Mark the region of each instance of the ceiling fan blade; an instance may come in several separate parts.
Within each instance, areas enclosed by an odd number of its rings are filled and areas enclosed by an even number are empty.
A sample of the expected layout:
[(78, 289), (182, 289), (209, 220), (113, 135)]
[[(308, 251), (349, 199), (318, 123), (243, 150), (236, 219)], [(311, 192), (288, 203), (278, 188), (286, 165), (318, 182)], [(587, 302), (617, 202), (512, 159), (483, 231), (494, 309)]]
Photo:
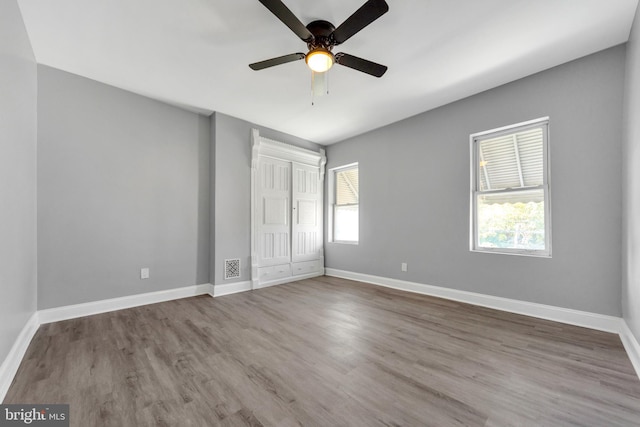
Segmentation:
[(338, 53), (335, 55), (336, 63), (365, 73), (366, 73), (376, 77), (381, 77), (387, 71), (387, 67), (383, 65), (344, 53)]
[(306, 58), (304, 53), (294, 53), (262, 61), (250, 64), (249, 67), (254, 70), (260, 70), (282, 64)]
[(306, 42), (308, 42), (314, 39), (313, 35), (306, 27), (286, 6), (281, 0), (258, 0), (288, 27), (301, 39)]
[(333, 39), (336, 44), (341, 44), (377, 19), (389, 10), (389, 7), (385, 0), (369, 0), (333, 31)]

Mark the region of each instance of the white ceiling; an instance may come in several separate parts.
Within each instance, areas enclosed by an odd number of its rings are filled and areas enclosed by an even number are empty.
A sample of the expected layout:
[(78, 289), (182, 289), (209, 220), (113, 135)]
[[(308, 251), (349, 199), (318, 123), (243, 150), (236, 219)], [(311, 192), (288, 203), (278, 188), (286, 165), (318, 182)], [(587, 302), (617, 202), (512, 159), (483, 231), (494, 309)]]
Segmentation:
[[(349, 53), (389, 66), (388, 72), (380, 79), (338, 65), (329, 71), (329, 96), (318, 98), (311, 106), (311, 74), (303, 60), (253, 72), (247, 64), (290, 53), (307, 51), (304, 43), (256, 0), (18, 0), (37, 62), (200, 112), (218, 111), (322, 144), (333, 143), (568, 61), (625, 42), (630, 31), (638, 0), (388, 0), (390, 11), (333, 51)], [(337, 26), (363, 4), (365, 0), (283, 0), (304, 24), (316, 19), (325, 19)]]

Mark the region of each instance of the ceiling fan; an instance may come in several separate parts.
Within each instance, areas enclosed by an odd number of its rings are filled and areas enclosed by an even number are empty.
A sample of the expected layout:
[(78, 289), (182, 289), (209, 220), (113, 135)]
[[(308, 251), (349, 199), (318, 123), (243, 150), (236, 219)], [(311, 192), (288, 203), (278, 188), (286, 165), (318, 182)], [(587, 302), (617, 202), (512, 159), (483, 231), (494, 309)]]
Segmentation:
[(249, 67), (254, 70), (259, 70), (294, 61), (304, 59), (311, 70), (318, 73), (326, 72), (336, 63), (371, 75), (379, 78), (387, 71), (387, 67), (346, 53), (332, 53), (333, 47), (340, 45), (388, 11), (389, 7), (385, 0), (369, 0), (341, 24), (337, 28), (330, 22), (323, 20), (316, 20), (305, 26), (285, 5), (281, 0), (258, 0), (308, 45), (309, 50), (306, 54), (298, 52), (250, 64)]

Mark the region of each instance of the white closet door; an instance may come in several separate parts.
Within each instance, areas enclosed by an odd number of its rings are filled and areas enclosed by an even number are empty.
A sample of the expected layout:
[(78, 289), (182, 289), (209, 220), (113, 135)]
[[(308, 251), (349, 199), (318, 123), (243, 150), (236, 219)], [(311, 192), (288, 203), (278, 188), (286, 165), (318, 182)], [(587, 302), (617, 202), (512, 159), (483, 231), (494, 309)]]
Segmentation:
[(290, 232), (291, 226), (290, 222), (291, 178), (291, 163), (266, 157), (261, 157), (259, 163), (258, 195), (259, 202), (258, 213), (258, 232), (257, 239), (259, 262), (259, 266), (267, 266), (290, 263)]
[(292, 198), (293, 202), (292, 217), (292, 262), (317, 260), (321, 254), (323, 242), (322, 229), (322, 184), (320, 180), (319, 168), (301, 164), (293, 163)]

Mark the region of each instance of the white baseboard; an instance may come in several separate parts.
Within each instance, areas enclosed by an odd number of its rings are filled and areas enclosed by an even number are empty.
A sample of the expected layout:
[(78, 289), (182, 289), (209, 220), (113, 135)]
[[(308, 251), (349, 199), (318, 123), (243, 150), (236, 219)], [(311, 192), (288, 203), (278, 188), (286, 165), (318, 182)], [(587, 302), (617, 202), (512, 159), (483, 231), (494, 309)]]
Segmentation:
[(210, 284), (196, 285), (171, 289), (110, 299), (41, 310), (38, 312), (39, 316), (40, 324), (44, 324), (59, 321), (134, 307), (200, 295), (206, 294), (210, 294), (211, 288)]
[(245, 281), (241, 282), (227, 283), (212, 285), (213, 290), (212, 295), (214, 297), (218, 297), (247, 291), (251, 290), (251, 281)]
[(411, 292), (433, 296), (466, 303), (558, 322), (619, 334), (621, 332), (622, 318), (547, 305), (493, 296), (424, 284), (334, 269), (326, 268), (325, 275), (354, 280)]
[(627, 323), (623, 319), (620, 333), (620, 337), (624, 347), (629, 357), (638, 377), (640, 377), (640, 344), (631, 331)]
[(2, 403), (6, 395), (29, 345), (33, 337), (37, 331), (40, 325), (38, 317), (38, 312), (34, 312), (22, 329), (5, 359), (0, 366), (0, 403)]

